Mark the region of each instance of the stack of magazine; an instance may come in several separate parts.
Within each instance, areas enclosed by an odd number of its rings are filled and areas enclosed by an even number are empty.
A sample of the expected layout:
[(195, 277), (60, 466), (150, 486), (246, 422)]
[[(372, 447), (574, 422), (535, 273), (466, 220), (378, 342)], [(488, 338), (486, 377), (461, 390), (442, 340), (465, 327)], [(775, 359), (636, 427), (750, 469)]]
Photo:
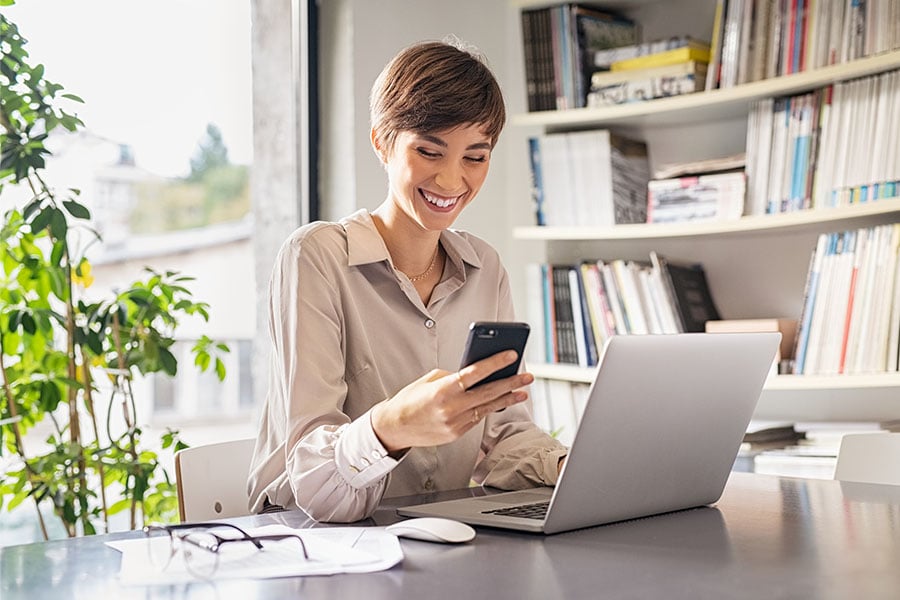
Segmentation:
[(595, 52), (594, 65), (597, 70), (592, 74), (587, 106), (601, 106), (647, 100), (696, 92), (704, 89), (709, 58), (709, 43), (682, 36), (662, 40)]
[(720, 158), (665, 166), (657, 170), (653, 179), (648, 184), (648, 223), (668, 223), (688, 221), (720, 221), (740, 218), (745, 212), (746, 180), (744, 169), (744, 154)]

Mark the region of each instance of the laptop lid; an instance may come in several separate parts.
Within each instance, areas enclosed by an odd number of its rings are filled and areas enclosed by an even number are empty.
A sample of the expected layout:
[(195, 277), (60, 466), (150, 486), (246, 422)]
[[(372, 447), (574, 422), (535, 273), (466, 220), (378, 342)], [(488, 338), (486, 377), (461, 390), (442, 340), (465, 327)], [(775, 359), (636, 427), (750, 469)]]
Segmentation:
[[(456, 500), (403, 508), (397, 511), (406, 516), (441, 516), (481, 525), (553, 533), (710, 504), (720, 497), (782, 338), (778, 332), (614, 336), (605, 346), (574, 441), (556, 487)], [(503, 516), (494, 513), (507, 498), (521, 502), (540, 501), (541, 496), (552, 497), (545, 520)]]

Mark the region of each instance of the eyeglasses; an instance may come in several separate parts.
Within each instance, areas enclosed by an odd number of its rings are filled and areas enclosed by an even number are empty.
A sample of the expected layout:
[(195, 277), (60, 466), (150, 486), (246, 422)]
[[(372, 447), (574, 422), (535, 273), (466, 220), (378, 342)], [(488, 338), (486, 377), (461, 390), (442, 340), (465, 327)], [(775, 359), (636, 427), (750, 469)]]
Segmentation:
[(142, 528), (148, 543), (147, 547), (149, 560), (154, 567), (161, 571), (169, 567), (173, 557), (180, 551), (187, 569), (194, 577), (207, 578), (214, 574), (218, 566), (221, 548), (226, 544), (244, 543), (251, 544), (259, 551), (264, 551), (264, 542), (272, 542), (290, 539), (298, 540), (303, 559), (309, 559), (305, 544), (300, 536), (293, 534), (278, 534), (258, 536), (252, 536), (237, 526), (226, 523), (208, 522), (169, 525), (149, 525)]

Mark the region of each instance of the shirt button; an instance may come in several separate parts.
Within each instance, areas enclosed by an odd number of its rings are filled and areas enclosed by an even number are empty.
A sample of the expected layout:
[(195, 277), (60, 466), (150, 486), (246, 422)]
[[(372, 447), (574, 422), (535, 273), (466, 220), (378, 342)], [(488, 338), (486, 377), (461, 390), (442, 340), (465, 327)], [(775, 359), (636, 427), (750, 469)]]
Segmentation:
[(430, 319), (425, 320), (424, 325), (426, 328), (430, 329), (434, 327), (435, 326), (435, 322), (434, 320), (429, 318)]
[(424, 485), (424, 489), (429, 491), (433, 490), (434, 486), (433, 480), (429, 479), (425, 481)]

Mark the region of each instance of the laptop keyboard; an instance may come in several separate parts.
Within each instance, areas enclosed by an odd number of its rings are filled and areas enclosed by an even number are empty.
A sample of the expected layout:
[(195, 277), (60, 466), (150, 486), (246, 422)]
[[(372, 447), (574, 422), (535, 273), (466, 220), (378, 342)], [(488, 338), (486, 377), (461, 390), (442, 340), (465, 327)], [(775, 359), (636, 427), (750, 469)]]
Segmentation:
[(543, 520), (546, 516), (547, 510), (549, 506), (549, 501), (526, 504), (484, 511), (481, 514), (490, 514)]

